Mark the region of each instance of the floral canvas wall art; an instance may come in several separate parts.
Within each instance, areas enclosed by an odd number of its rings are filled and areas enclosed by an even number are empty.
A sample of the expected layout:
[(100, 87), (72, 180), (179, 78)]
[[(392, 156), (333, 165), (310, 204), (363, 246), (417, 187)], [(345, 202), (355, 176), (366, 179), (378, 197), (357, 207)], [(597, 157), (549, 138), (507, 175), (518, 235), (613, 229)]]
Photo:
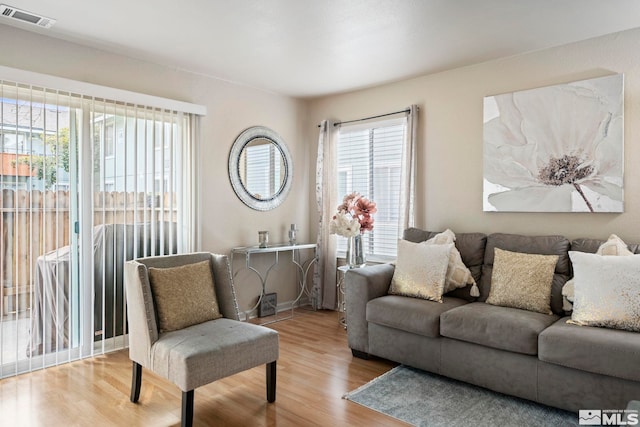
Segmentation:
[(483, 205), (484, 211), (538, 212), (623, 212), (623, 74), (492, 96), (484, 97), (484, 166)]

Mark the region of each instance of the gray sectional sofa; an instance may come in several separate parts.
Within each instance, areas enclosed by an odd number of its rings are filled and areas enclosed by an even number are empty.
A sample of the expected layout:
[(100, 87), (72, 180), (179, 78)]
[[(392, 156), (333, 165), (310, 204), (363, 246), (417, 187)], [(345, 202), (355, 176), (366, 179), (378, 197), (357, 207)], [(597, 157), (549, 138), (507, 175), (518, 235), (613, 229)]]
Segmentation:
[[(394, 264), (383, 264), (350, 270), (345, 277), (348, 343), (355, 357), (366, 358), (373, 355), (504, 393), (575, 412), (581, 409), (624, 409), (630, 400), (640, 400), (640, 333), (611, 329), (566, 324), (567, 316), (562, 309), (562, 287), (572, 274), (568, 250), (595, 253), (602, 241), (589, 239), (569, 240), (562, 236), (527, 236), (508, 234), (461, 233), (456, 235), (456, 246), (479, 287), (480, 297), (470, 297), (469, 287), (446, 293), (442, 303), (420, 299), (387, 294), (394, 272)], [(484, 303), (490, 292), (494, 248), (523, 253), (559, 255), (553, 281), (551, 301), (552, 315)], [(437, 234), (413, 228), (405, 231), (404, 239), (421, 243)], [(639, 245), (628, 245), (631, 252), (640, 253)]]

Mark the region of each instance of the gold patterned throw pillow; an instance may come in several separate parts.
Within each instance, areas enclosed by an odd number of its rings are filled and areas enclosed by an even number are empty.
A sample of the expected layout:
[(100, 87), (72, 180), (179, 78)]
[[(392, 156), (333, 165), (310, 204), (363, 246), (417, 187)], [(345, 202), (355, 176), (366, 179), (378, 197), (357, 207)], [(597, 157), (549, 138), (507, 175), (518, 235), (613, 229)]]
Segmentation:
[[(634, 254), (628, 248), (625, 242), (615, 234), (611, 234), (606, 242), (602, 243), (599, 247), (596, 253), (597, 255), (606, 256), (629, 256)], [(571, 278), (562, 288), (563, 302), (563, 310), (570, 312), (573, 308), (575, 278)]]
[(582, 252), (570, 251), (569, 255), (573, 265), (575, 279), (573, 312), (571, 319), (567, 322), (575, 325), (605, 327), (640, 332), (640, 255), (620, 256), (602, 256)]
[(490, 293), (486, 303), (494, 305), (517, 308), (547, 314), (552, 314), (550, 306), (551, 289), (553, 280), (554, 271), (559, 258), (557, 255), (544, 255), (513, 252), (495, 248), (493, 268)]
[[(468, 285), (473, 285), (472, 292), (472, 296), (480, 296), (478, 291), (478, 295), (474, 295), (474, 289), (477, 290), (476, 282), (473, 278), (471, 273), (462, 260), (460, 253), (454, 245), (450, 253), (444, 290), (444, 294), (458, 288), (462, 288)], [(428, 245), (434, 245), (453, 244), (456, 239), (455, 235), (452, 230), (448, 229), (443, 232), (422, 243)]]
[(450, 253), (454, 245), (450, 244), (438, 245), (426, 245), (399, 239), (396, 265), (388, 294), (400, 295), (442, 302), (442, 298)]
[(158, 317), (160, 334), (181, 329), (189, 326), (222, 317), (219, 310), (209, 260), (170, 268), (158, 268), (150, 267), (148, 270), (151, 288)]

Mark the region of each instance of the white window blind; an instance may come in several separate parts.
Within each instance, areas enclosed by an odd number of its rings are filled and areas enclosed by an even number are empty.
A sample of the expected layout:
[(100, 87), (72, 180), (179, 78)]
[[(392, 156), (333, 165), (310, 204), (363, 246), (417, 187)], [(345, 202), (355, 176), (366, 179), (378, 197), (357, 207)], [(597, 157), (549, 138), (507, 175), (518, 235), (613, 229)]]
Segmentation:
[(142, 256), (176, 253), (192, 249), (192, 210), (190, 167), (192, 156), (192, 115), (183, 112), (0, 80), (0, 277), (2, 281), (0, 316), (0, 378), (126, 347), (127, 337), (123, 268), (124, 261)]
[[(353, 192), (357, 192), (375, 202), (378, 210), (374, 217), (374, 229), (370, 232), (365, 232), (363, 236), (367, 258), (371, 260), (382, 260), (395, 257), (397, 249), (402, 148), (406, 130), (406, 118), (402, 118), (355, 125), (342, 125), (339, 131), (337, 150), (338, 173), (337, 177), (338, 199), (341, 200), (344, 195)], [(338, 253), (343, 254), (346, 250), (346, 239), (341, 237), (338, 241)]]

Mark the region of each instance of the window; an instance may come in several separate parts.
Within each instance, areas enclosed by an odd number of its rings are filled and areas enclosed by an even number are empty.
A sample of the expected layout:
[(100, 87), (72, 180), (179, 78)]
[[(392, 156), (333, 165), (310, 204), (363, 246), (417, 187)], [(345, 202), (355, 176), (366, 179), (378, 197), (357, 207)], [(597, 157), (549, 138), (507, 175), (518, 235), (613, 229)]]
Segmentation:
[[(339, 132), (337, 148), (337, 178), (338, 200), (341, 200), (344, 195), (354, 191), (376, 202), (378, 211), (374, 216), (374, 229), (363, 236), (367, 255), (370, 260), (385, 259), (396, 256), (399, 218), (402, 149), (406, 130), (406, 118), (350, 126), (342, 125)], [(346, 239), (341, 237), (338, 241), (338, 252), (343, 254), (346, 249)]]

